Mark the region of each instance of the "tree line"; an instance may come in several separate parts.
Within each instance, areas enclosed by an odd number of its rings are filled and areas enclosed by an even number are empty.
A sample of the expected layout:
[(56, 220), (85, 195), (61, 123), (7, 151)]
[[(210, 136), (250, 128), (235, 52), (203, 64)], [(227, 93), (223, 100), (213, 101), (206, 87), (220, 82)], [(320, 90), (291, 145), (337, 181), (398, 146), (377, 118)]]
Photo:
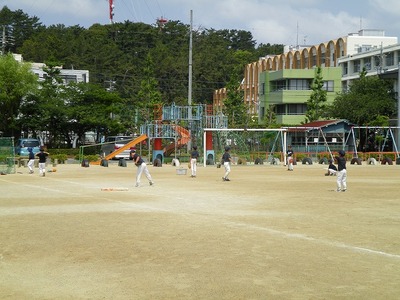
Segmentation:
[[(0, 10), (0, 22), (5, 34), (1, 40), (1, 48), (3, 55), (0, 60), (0, 135), (18, 137), (22, 133), (48, 132), (51, 146), (71, 146), (73, 136), (78, 136), (81, 141), (86, 131), (94, 131), (100, 135), (136, 133), (140, 125), (152, 120), (154, 107), (158, 105), (187, 105), (188, 93), (188, 70), (190, 26), (179, 21), (170, 21), (161, 27), (156, 24), (135, 23), (128, 21), (106, 25), (96, 24), (86, 28), (77, 25), (68, 27), (61, 24), (44, 26), (36, 16), (32, 17), (20, 10), (12, 11), (5, 6)], [(236, 127), (258, 126), (246, 113), (243, 101), (243, 94), (239, 89), (245, 65), (258, 60), (261, 56), (283, 53), (283, 44), (257, 44), (250, 31), (236, 30), (221, 30), (198, 28), (192, 32), (193, 42), (193, 69), (192, 94), (193, 104), (212, 104), (213, 91), (226, 86), (228, 96), (225, 102), (224, 113), (229, 116), (229, 125)], [(313, 93), (307, 103), (308, 109), (305, 121), (334, 118), (345, 118), (357, 125), (376, 124), (385, 125), (395, 112), (393, 84), (378, 77), (364, 75), (347, 90), (339, 93), (332, 105), (327, 105), (323, 85), (323, 79), (318, 71), (311, 87)], [(90, 84), (77, 84), (61, 85), (58, 66), (68, 69), (81, 69), (90, 71)], [(28, 74), (29, 64), (18, 64), (7, 53), (21, 53), (26, 62), (46, 62), (48, 77), (39, 83), (33, 74)], [(275, 126), (272, 107), (268, 119), (262, 126)]]
[[(179, 21), (170, 21), (161, 27), (154, 24), (135, 23), (128, 21), (106, 25), (94, 24), (88, 28), (77, 26), (68, 27), (61, 24), (44, 26), (38, 17), (31, 17), (21, 10), (11, 11), (5, 5), (0, 12), (0, 26), (5, 27), (5, 37), (2, 43), (2, 53), (21, 53), (25, 62), (44, 62), (47, 66), (89, 70), (90, 74), (90, 87), (80, 87), (89, 94), (78, 111), (106, 109), (100, 103), (97, 108), (94, 96), (88, 92), (96, 89), (98, 98), (106, 97), (100, 90), (108, 91), (114, 97), (113, 108), (113, 116), (118, 116), (119, 120), (104, 121), (90, 130), (102, 130), (100, 134), (129, 133), (141, 123), (151, 118), (152, 105), (169, 105), (173, 103), (177, 105), (187, 105), (188, 91), (188, 70), (190, 26)], [(233, 78), (242, 78), (245, 65), (267, 54), (281, 53), (284, 45), (261, 44), (257, 45), (250, 32), (241, 30), (221, 30), (198, 28), (192, 32), (193, 42), (192, 104), (211, 104), (214, 91), (225, 86)], [(78, 116), (68, 116), (65, 106), (59, 113), (55, 107), (67, 98), (66, 104), (70, 104), (72, 95), (78, 87), (63, 87), (63, 97), (59, 91), (60, 87), (55, 84), (57, 73), (52, 73), (44, 83), (39, 93), (31, 93), (28, 98), (35, 94), (35, 101), (30, 100), (30, 109), (37, 111), (49, 110), (46, 114), (58, 119), (45, 127), (54, 132), (52, 136), (65, 136), (56, 125), (66, 129), (65, 119), (78, 120)], [(26, 115), (26, 107), (20, 105), (29, 101), (20, 95), (14, 106), (12, 111), (7, 112), (9, 121), (0, 128), (4, 135), (18, 136), (19, 131), (31, 131), (44, 130), (42, 122), (32, 120), (33, 116)], [(2, 74), (2, 81), (11, 79)], [(108, 111), (104, 111), (103, 116), (107, 115)]]

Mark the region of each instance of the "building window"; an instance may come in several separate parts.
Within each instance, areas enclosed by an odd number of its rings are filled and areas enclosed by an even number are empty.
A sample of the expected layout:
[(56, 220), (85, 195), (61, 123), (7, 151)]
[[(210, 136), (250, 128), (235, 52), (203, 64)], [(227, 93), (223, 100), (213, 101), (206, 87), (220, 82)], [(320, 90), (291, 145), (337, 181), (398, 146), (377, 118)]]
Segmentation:
[(394, 53), (392, 52), (388, 52), (390, 53), (386, 53), (385, 58), (386, 62), (385, 60), (385, 65), (388, 66), (394, 66), (395, 62), (394, 64)]
[(272, 81), (271, 84), (271, 91), (277, 91), (286, 90), (286, 80), (280, 80), (278, 81)]
[(61, 73), (60, 78), (62, 78), (64, 80), (65, 84), (67, 84), (71, 82), (78, 82), (77, 77), (76, 75), (62, 75)]
[(370, 71), (372, 69), (371, 58), (372, 57), (367, 57), (363, 59), (363, 61), (364, 67), (366, 71)]
[(264, 119), (265, 117), (265, 107), (261, 106), (263, 107), (260, 107), (260, 119)]
[(353, 65), (354, 63), (354, 73), (360, 72), (361, 71), (361, 67), (360, 60), (354, 60)]
[(323, 85), (323, 89), (329, 92), (333, 92), (334, 90), (334, 81), (324, 81)]
[(312, 67), (315, 67), (317, 64), (317, 58), (315, 54), (312, 56)]
[(343, 75), (347, 75), (348, 73), (348, 63), (346, 62), (344, 63), (343, 64)]
[(276, 105), (275, 107), (275, 111), (277, 115), (285, 115), (286, 113), (286, 105), (284, 104), (280, 104), (282, 105)]
[(305, 114), (305, 113), (307, 109), (307, 105), (305, 104), (288, 104), (288, 114), (291, 115), (300, 115)]
[(303, 79), (290, 79), (289, 82), (289, 90), (310, 90), (310, 84), (311, 84), (309, 80)]
[(307, 69), (308, 69), (309, 60), (308, 57), (304, 57), (304, 68)]

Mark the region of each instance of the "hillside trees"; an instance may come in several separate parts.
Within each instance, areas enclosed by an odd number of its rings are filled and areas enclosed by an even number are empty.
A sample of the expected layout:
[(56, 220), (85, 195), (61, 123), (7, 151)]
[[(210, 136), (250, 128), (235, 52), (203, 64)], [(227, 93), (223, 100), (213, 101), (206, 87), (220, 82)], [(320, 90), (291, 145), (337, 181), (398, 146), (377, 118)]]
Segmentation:
[[(152, 25), (127, 21), (108, 25), (94, 24), (87, 29), (77, 25), (68, 27), (62, 24), (43, 26), (37, 17), (30, 18), (21, 11), (12, 12), (3, 7), (1, 22), (6, 26), (10, 26), (18, 21), (26, 30), (18, 38), (19, 44), (11, 50), (22, 54), (25, 61), (36, 62), (59, 62), (50, 65), (70, 69), (87, 69), (90, 73), (90, 82), (98, 87), (80, 85), (73, 87), (62, 87), (52, 79), (44, 82), (40, 93), (32, 93), (23, 98), (25, 102), (15, 103), (15, 109), (19, 109), (20, 117), (14, 128), (18, 127), (26, 132), (54, 130), (53, 141), (65, 139), (69, 145), (69, 137), (73, 131), (79, 135), (78, 125), (98, 123), (95, 130), (107, 134), (134, 130), (140, 125), (134, 122), (136, 108), (145, 106), (147, 100), (143, 93), (151, 91), (163, 105), (187, 105), (188, 89), (189, 26), (178, 21), (170, 21), (161, 28)], [(214, 90), (224, 87), (230, 81), (237, 83), (243, 78), (244, 65), (279, 48), (283, 45), (261, 45), (257, 48), (250, 32), (239, 30), (221, 30), (198, 28), (193, 30), (193, 67), (192, 96), (194, 104), (211, 104)], [(85, 122), (84, 106), (85, 101), (97, 117)], [(148, 59), (152, 62), (152, 72), (149, 76)], [(107, 120), (102, 123), (100, 115)], [(100, 113), (95, 106), (105, 111)]]
[[(188, 80), (188, 66), (189, 26), (177, 21), (169, 21), (162, 29), (148, 24), (127, 22), (108, 25), (95, 24), (87, 29), (77, 26), (66, 27), (61, 24), (49, 26), (36, 31), (34, 35), (25, 40), (20, 50), (26, 61), (43, 62), (47, 60), (56, 60), (61, 62), (64, 68), (86, 69), (90, 70), (90, 82), (102, 85), (105, 88), (113, 87), (122, 97), (129, 98), (135, 97), (140, 88), (146, 55), (151, 54), (155, 67), (155, 77), (158, 81), (163, 103), (168, 104), (185, 104), (187, 100)], [(228, 30), (198, 29), (193, 31), (193, 98), (195, 103), (211, 103), (214, 90), (225, 86), (234, 67), (242, 78), (244, 65), (237, 69), (233, 55), (238, 51), (248, 51), (249, 55), (245, 63), (250, 63), (260, 55), (255, 48), (255, 43), (250, 32), (239, 30)], [(274, 48), (268, 45), (262, 45), (260, 53)]]
[(37, 78), (30, 70), (30, 64), (17, 62), (11, 54), (0, 56), (0, 110), (1, 114), (0, 121), (0, 131), (5, 136), (12, 136), (19, 137), (20, 133), (18, 122), (21, 104), (25, 101), (28, 96), (33, 95), (37, 93)]
[(0, 40), (1, 45), (1, 49), (3, 53), (11, 52), (13, 53), (17, 53), (24, 42), (34, 35), (34, 33), (40, 30), (43, 26), (39, 21), (39, 17), (30, 17), (21, 10), (12, 11), (5, 5), (0, 11), (0, 27), (2, 30), (4, 26), (5, 37)]

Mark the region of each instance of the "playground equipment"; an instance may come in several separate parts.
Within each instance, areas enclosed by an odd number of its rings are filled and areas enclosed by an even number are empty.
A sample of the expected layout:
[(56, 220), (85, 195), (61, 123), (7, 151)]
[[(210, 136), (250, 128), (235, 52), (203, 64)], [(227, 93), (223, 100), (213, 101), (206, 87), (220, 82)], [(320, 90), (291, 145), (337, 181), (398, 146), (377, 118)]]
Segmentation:
[[(375, 164), (375, 162), (371, 159), (371, 155), (377, 155), (379, 160), (380, 158), (383, 165), (386, 163), (391, 164), (393, 159), (387, 157), (388, 153), (393, 153), (396, 163), (396, 164), (400, 164), (400, 156), (397, 144), (400, 141), (396, 141), (395, 135), (393, 132), (394, 130), (398, 132), (400, 129), (400, 127), (392, 127), (378, 126), (374, 127), (366, 126), (355, 126), (351, 128), (351, 135), (354, 141), (356, 141), (354, 149), (354, 157), (361, 160), (359, 153), (361, 149), (363, 155), (367, 154), (370, 157), (362, 157), (370, 163)], [(346, 142), (347, 145), (347, 139)]]
[[(203, 128), (204, 136), (204, 140), (207, 140), (207, 136), (211, 136), (213, 132), (222, 133), (237, 133), (231, 137), (235, 138), (239, 137), (238, 133), (257, 132), (273, 132), (277, 133), (275, 140), (276, 141), (279, 135), (282, 139), (282, 151), (284, 154), (285, 160), (286, 162), (286, 137), (287, 129), (283, 128), (275, 129), (251, 129), (237, 128), (233, 129), (225, 128)], [(207, 155), (207, 149), (205, 144), (203, 152), (204, 157), (203, 163), (206, 167), (208, 158)], [(229, 141), (225, 140), (225, 144), (233, 143), (239, 145), (243, 150), (243, 145), (239, 139), (236, 141)], [(273, 147), (275, 147), (275, 143)]]
[[(372, 155), (377, 155), (382, 159), (389, 155), (396, 157), (396, 161), (400, 164), (400, 160), (397, 145), (393, 131), (396, 127), (379, 127), (357, 126), (351, 126), (348, 128), (339, 128), (334, 125), (326, 128), (309, 126), (287, 127), (288, 133), (287, 144), (291, 144), (297, 154), (302, 152), (314, 157), (318, 161), (322, 160), (317, 158), (320, 153), (328, 153), (329, 157), (333, 158), (333, 152), (340, 150), (344, 150), (352, 156), (351, 163), (361, 164), (361, 160), (367, 160)], [(359, 154), (362, 150), (362, 155)]]
[[(195, 144), (200, 147), (203, 145), (205, 146), (205, 154), (211, 164), (215, 163), (215, 155), (212, 144), (212, 134), (210, 134), (203, 140), (202, 138), (203, 128), (207, 127), (216, 128), (227, 128), (227, 117), (221, 114), (213, 115), (213, 111), (212, 106), (207, 105), (179, 106), (174, 105), (168, 106), (163, 106), (156, 110), (155, 122), (142, 125), (140, 129), (141, 134), (146, 134), (150, 140), (153, 140), (152, 160), (153, 164), (158, 164), (163, 162), (165, 156), (169, 156), (173, 151), (176, 159), (176, 154), (178, 150), (185, 146), (190, 152), (191, 146)], [(168, 145), (162, 146), (162, 139), (172, 139), (174, 142)]]
[[(108, 160), (112, 158), (125, 150), (129, 149), (137, 144), (142, 142), (146, 140), (147, 138), (148, 137), (144, 134), (143, 134), (129, 142), (115, 151), (107, 155), (98, 161), (90, 162), (90, 164), (95, 165), (100, 165), (103, 159), (104, 160)], [(83, 147), (81, 147), (81, 152), (83, 151)], [(83, 153), (81, 153), (80, 156), (83, 157)]]

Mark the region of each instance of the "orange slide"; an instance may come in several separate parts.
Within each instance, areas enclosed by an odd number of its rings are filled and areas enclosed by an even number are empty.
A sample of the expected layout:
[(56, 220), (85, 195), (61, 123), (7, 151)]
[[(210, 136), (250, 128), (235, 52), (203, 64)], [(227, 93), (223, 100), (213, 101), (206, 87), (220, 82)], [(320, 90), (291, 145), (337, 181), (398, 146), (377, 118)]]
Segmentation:
[[(179, 148), (180, 148), (185, 145), (190, 141), (190, 135), (189, 131), (185, 128), (177, 125), (173, 125), (174, 130), (178, 133), (180, 137), (177, 141), (177, 143), (176, 147)], [(167, 156), (171, 154), (174, 150), (175, 148), (175, 144), (173, 143), (171, 144), (170, 144), (164, 148), (164, 154)]]
[[(125, 150), (129, 149), (137, 144), (142, 142), (148, 138), (146, 134), (143, 134), (131, 141), (126, 144), (122, 147), (109, 154), (103, 158), (103, 159), (108, 160), (112, 158)], [(102, 160), (101, 158), (100, 160), (93, 162), (92, 162), (89, 164), (96, 165), (100, 165), (100, 164)]]

